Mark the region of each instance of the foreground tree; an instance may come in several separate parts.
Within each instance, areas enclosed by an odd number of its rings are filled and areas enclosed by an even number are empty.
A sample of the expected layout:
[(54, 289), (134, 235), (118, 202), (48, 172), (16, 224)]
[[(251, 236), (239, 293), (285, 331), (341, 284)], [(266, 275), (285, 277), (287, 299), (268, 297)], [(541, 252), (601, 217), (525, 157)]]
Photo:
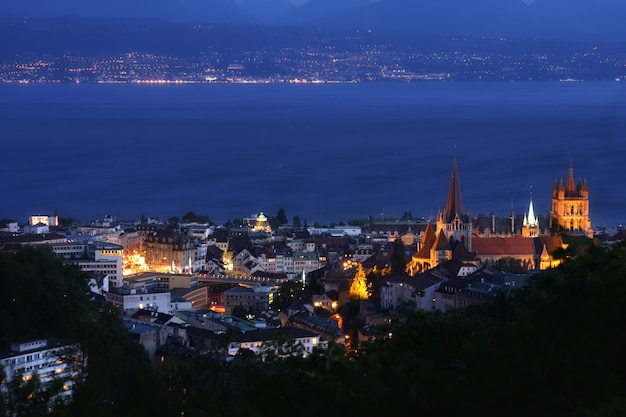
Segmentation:
[[(65, 406), (58, 405), (52, 411), (55, 415), (66, 416), (154, 415), (163, 409), (166, 390), (154, 378), (151, 361), (142, 345), (133, 340), (122, 322), (118, 310), (110, 306), (99, 312), (91, 302), (86, 276), (76, 265), (66, 264), (53, 253), (50, 247), (42, 245), (34, 247), (25, 247), (13, 253), (0, 253), (0, 284), (4, 290), (0, 292), (0, 314), (12, 320), (0, 320), (0, 349), (7, 350), (11, 343), (30, 339), (63, 338), (74, 340), (81, 345), (86, 355), (88, 372), (86, 381), (74, 387), (74, 402)], [(39, 415), (42, 409), (48, 415), (50, 402), (59, 386), (42, 387), (37, 378), (19, 382), (21, 378), (15, 378), (12, 392), (4, 396), (4, 408), (18, 410), (17, 415)]]
[(393, 251), (390, 259), (391, 275), (404, 274), (406, 270), (405, 246), (401, 239), (397, 238), (394, 241)]

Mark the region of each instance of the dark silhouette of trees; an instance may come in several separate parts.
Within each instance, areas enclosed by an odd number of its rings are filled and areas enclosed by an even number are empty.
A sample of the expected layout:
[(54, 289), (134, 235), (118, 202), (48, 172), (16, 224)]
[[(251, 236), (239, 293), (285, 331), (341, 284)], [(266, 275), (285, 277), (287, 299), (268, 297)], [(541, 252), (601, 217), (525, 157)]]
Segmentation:
[[(91, 302), (86, 275), (75, 265), (66, 264), (53, 253), (50, 247), (43, 245), (32, 247), (25, 247), (14, 253), (0, 253), (0, 313), (2, 317), (11, 319), (0, 320), (0, 349), (7, 350), (12, 343), (30, 339), (59, 338), (74, 340), (80, 344), (88, 357), (88, 376), (85, 382), (74, 387), (75, 401), (68, 406), (55, 408), (54, 414), (72, 416), (101, 416), (157, 413), (162, 405), (161, 400), (165, 391), (154, 377), (150, 360), (145, 349), (130, 337), (129, 333), (123, 325), (118, 311), (110, 305), (101, 312)], [(10, 406), (29, 406), (18, 415), (39, 415), (40, 408), (37, 402), (20, 405), (20, 398), (29, 395), (39, 388), (34, 377), (29, 383), (16, 386), (12, 398), (17, 402)], [(51, 393), (35, 396), (44, 399)]]
[(405, 246), (400, 238), (396, 238), (394, 241), (393, 249), (390, 260), (391, 274), (393, 275), (400, 274), (404, 274), (406, 270)]
[(245, 319), (246, 315), (248, 314), (248, 310), (244, 307), (240, 305), (238, 305), (233, 308), (232, 315), (239, 318)]
[(494, 263), (494, 267), (500, 271), (512, 273), (517, 274), (522, 274), (528, 272), (522, 265), (521, 260), (509, 257), (504, 257), (499, 259)]
[(89, 291), (86, 278), (77, 266), (64, 264), (47, 245), (36, 247), (25, 247), (15, 253), (0, 253), (0, 313), (3, 317), (12, 319), (0, 320), (0, 345), (6, 347), (16, 340), (52, 337), (80, 338), (84, 335), (82, 329), (92, 320), (96, 312), (91, 306), (88, 295)]
[(276, 218), (278, 222), (280, 225), (284, 225), (288, 223), (288, 219), (286, 215), (285, 210), (284, 208), (280, 208), (277, 213)]
[[(418, 311), (400, 306), (395, 321), (378, 327), (377, 338), (344, 346), (330, 341), (328, 349), (316, 350), (307, 355), (282, 359), (268, 355), (265, 362), (254, 356), (242, 356), (225, 363), (218, 355), (166, 356), (155, 374), (144, 349), (131, 339), (112, 306), (96, 314), (83, 291), (80, 273), (59, 261), (46, 249), (36, 248), (0, 255), (0, 277), (3, 285), (0, 306), (5, 317), (17, 318), (19, 325), (0, 321), (2, 343), (40, 333), (78, 337), (89, 349), (89, 379), (78, 391), (75, 403), (54, 413), (66, 416), (147, 415), (171, 415), (288, 416), (295, 412), (306, 417), (322, 414), (400, 415), (409, 405), (415, 414), (481, 416), (572, 416), (593, 417), (626, 415), (626, 338), (622, 335), (626, 324), (626, 309), (621, 308), (626, 292), (626, 245), (605, 247), (584, 244), (585, 253), (566, 258), (560, 267), (533, 275), (528, 285), (487, 303), (444, 311)], [(284, 298), (297, 292), (297, 287), (283, 287)], [(267, 398), (273, 398), (281, 407), (267, 406)], [(50, 311), (64, 311), (62, 317)]]
[(296, 228), (300, 228), (302, 226), (301, 222), (300, 217), (296, 215), (296, 216), (293, 217), (293, 226)]

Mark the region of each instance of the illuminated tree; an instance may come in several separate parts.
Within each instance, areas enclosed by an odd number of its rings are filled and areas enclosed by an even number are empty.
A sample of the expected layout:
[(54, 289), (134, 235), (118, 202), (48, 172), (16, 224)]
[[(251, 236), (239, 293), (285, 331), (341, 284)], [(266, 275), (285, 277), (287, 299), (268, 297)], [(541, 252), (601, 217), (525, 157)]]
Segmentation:
[(350, 297), (351, 298), (356, 300), (365, 299), (365, 300), (369, 298), (371, 293), (371, 283), (368, 282), (366, 275), (364, 271), (361, 263), (357, 263), (357, 270), (352, 282), (349, 293)]

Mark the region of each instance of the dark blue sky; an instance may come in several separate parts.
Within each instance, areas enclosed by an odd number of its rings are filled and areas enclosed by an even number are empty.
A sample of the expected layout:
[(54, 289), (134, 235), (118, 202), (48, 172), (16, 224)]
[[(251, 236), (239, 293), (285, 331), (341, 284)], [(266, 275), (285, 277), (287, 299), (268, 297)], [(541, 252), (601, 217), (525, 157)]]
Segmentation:
[(255, 23), (289, 25), (337, 26), (420, 32), (471, 35), (497, 35), (528, 38), (552, 38), (596, 40), (615, 40), (626, 41), (626, 0), (374, 0), (118, 0), (4, 0), (0, 14), (11, 16), (54, 17), (69, 15), (97, 17), (132, 17), (155, 18), (211, 23), (231, 23), (244, 24)]

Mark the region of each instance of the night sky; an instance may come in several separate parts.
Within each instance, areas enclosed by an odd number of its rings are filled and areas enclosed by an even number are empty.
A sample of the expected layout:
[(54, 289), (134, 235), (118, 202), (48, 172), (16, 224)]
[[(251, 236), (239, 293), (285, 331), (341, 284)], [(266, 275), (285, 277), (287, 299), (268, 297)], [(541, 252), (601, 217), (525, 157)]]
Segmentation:
[(418, 32), (522, 37), (527, 38), (575, 38), (579, 40), (626, 40), (626, 1), (622, 0), (378, 0), (111, 0), (104, 1), (95, 0), (4, 0), (0, 15), (42, 17), (77, 16), (128, 18), (132, 17), (212, 23), (302, 25), (355, 27)]

